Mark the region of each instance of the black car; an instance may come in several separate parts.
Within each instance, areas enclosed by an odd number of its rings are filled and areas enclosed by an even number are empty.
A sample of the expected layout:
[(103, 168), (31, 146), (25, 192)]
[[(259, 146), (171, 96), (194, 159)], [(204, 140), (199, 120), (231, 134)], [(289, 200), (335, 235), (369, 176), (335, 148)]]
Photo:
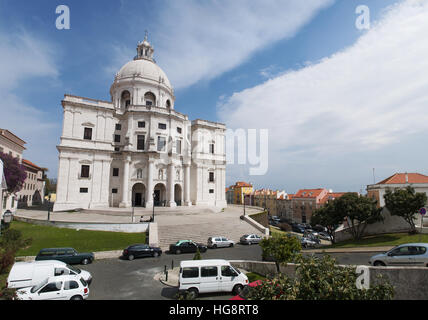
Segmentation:
[(35, 259), (36, 261), (45, 260), (56, 260), (64, 262), (68, 264), (81, 264), (85, 265), (93, 262), (94, 258), (94, 253), (79, 253), (73, 248), (44, 248), (46, 249), (41, 249)]
[(299, 224), (292, 224), (292, 231), (298, 233), (304, 234), (306, 230), (307, 229), (303, 226)]
[(162, 254), (162, 250), (160, 248), (156, 247), (152, 247), (146, 244), (135, 244), (130, 246), (125, 249), (124, 250), (122, 254), (123, 258), (125, 258), (129, 260), (133, 260), (134, 258), (145, 257), (149, 256), (152, 257), (157, 257), (161, 255)]
[(174, 243), (176, 244), (171, 244), (169, 248), (169, 253), (179, 254), (182, 253), (193, 253), (197, 252), (198, 247), (200, 252), (206, 252), (207, 250), (207, 246), (203, 244), (192, 242), (194, 241), (188, 240), (181, 240)]

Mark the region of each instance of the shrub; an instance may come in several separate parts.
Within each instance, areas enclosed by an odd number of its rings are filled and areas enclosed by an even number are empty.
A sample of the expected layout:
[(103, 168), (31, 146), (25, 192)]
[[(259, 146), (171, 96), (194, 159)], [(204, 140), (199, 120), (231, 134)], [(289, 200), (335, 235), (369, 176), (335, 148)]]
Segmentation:
[(197, 250), (193, 258), (193, 260), (202, 260), (201, 254), (199, 248), (197, 248)]

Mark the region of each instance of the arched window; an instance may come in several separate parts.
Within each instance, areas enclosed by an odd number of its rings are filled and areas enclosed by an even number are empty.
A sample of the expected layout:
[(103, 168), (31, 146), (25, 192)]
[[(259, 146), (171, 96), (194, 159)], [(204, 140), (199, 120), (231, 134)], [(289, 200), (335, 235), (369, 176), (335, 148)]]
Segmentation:
[(147, 92), (144, 96), (145, 101), (147, 106), (156, 105), (156, 99), (155, 95), (151, 92)]
[(121, 107), (128, 107), (131, 103), (131, 96), (129, 91), (127, 90), (126, 90), (122, 92), (121, 97)]
[(169, 110), (171, 107), (171, 103), (169, 99), (166, 101), (166, 106)]
[(143, 170), (141, 169), (137, 169), (137, 179), (142, 179), (143, 177)]

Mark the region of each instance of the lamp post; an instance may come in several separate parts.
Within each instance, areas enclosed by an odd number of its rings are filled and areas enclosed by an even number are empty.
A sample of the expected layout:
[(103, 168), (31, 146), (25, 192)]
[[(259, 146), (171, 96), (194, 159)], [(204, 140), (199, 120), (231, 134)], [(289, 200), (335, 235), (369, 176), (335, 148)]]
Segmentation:
[(7, 225), (8, 224), (12, 221), (12, 212), (10, 210), (6, 210), (4, 214), (3, 213), (3, 217), (0, 221), (0, 236), (1, 234), (1, 230), (3, 223)]
[(244, 193), (244, 217), (246, 214), (246, 202), (245, 204), (246, 200), (245, 202), (246, 196)]
[(48, 197), (48, 217), (47, 219), (49, 222), (50, 218), (50, 206), (51, 194), (49, 194)]
[(153, 209), (152, 218), (152, 222), (154, 222), (154, 214), (155, 200), (155, 195), (157, 194), (154, 193), (152, 194), (153, 198)]

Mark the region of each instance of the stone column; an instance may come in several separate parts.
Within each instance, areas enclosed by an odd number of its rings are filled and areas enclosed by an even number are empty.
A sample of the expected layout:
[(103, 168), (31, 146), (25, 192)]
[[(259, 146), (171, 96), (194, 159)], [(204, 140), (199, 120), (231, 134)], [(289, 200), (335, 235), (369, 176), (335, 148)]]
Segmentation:
[(184, 206), (191, 206), (192, 204), (191, 200), (190, 199), (190, 164), (184, 164)]
[(174, 190), (175, 192), (174, 185), (175, 178), (174, 173), (174, 166), (173, 164), (169, 164), (168, 171), (168, 187), (169, 191), (168, 202), (168, 206), (171, 207), (176, 207), (176, 203), (174, 197)]
[(128, 202), (129, 184), (129, 169), (131, 160), (129, 155), (124, 160), (124, 165), (122, 185), (123, 190), (122, 191), (122, 200), (120, 204), (119, 203), (119, 207), (123, 208), (130, 207), (130, 203)]
[(154, 184), (153, 180), (154, 174), (154, 159), (149, 159), (148, 162), (148, 168), (147, 181), (146, 200), (146, 208), (150, 208), (154, 206), (153, 200)]

